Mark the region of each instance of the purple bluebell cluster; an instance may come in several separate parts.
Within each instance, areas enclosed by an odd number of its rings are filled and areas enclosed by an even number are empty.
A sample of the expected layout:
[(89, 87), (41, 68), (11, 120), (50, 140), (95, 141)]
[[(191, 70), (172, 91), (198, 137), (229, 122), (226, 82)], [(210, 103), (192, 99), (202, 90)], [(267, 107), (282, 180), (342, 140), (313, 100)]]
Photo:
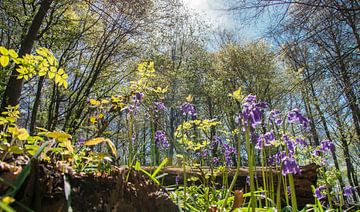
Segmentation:
[(300, 138), (296, 138), (295, 141), (296, 139), (296, 144), (304, 146), (308, 146), (308, 144), (304, 139)]
[(227, 166), (231, 166), (232, 164), (232, 155), (235, 154), (236, 154), (236, 149), (234, 147), (230, 147), (227, 143), (224, 143), (222, 149), (224, 153), (225, 157), (226, 164)]
[(282, 160), (282, 159), (286, 157), (286, 152), (284, 151), (280, 151), (278, 152), (272, 156), (269, 157), (268, 162), (269, 165), (273, 165), (277, 164), (280, 165)]
[(323, 152), (330, 151), (328, 150), (333, 151), (335, 150), (335, 146), (333, 142), (329, 140), (323, 140), (322, 142), (321, 140), (320, 148)]
[(251, 94), (246, 97), (245, 98), (245, 103), (243, 104), (243, 108), (241, 116), (242, 117), (245, 124), (245, 125), (249, 125), (253, 128), (256, 128), (257, 125), (261, 124), (262, 111), (261, 110), (266, 108), (269, 106), (265, 103), (256, 103), (256, 96)]
[(269, 120), (279, 126), (280, 125), (282, 124), (282, 119), (280, 117), (281, 113), (280, 111), (275, 109), (276, 110), (272, 110), (269, 115)]
[(282, 159), (283, 163), (282, 174), (284, 176), (288, 174), (300, 174), (301, 172), (300, 168), (295, 159), (291, 157), (286, 156)]
[(144, 95), (142, 92), (136, 92), (135, 94), (135, 98), (134, 96), (135, 100), (136, 100), (140, 102), (141, 102)]
[(214, 136), (214, 137), (211, 143), (211, 148), (214, 149), (218, 147), (220, 145), (221, 145), (222, 142), (220, 137), (218, 136)]
[(163, 102), (154, 102), (155, 110), (156, 113), (160, 111), (165, 111), (167, 108)]
[(180, 108), (181, 113), (184, 115), (189, 115), (193, 117), (196, 117), (196, 111), (193, 105), (194, 104), (188, 103), (190, 102), (186, 102), (182, 104)]
[(81, 136), (78, 138), (77, 144), (76, 142), (76, 146), (80, 146), (84, 144), (85, 142), (85, 138)]
[(306, 117), (301, 114), (299, 109), (296, 108), (294, 109), (288, 113), (288, 121), (291, 123), (299, 123), (303, 128), (307, 128), (309, 123), (309, 121)]
[(326, 186), (322, 185), (323, 186), (319, 186), (319, 187), (315, 189), (315, 194), (314, 194), (316, 198), (320, 200), (326, 197), (322, 192), (322, 190), (325, 190), (326, 188)]
[(349, 186), (345, 186), (343, 189), (343, 195), (346, 197), (352, 196), (353, 194), (353, 190), (352, 192), (353, 188), (354, 187)]
[(215, 166), (219, 165), (220, 161), (218, 157), (213, 157), (212, 160), (213, 165)]
[(256, 149), (262, 149), (264, 147), (268, 147), (272, 145), (271, 142), (275, 140), (275, 137), (272, 131), (268, 132), (267, 132), (263, 135), (257, 137), (257, 142), (255, 146)]
[(154, 139), (157, 146), (162, 149), (168, 149), (170, 146), (165, 134), (165, 132), (161, 130), (159, 130), (155, 132)]
[(295, 145), (293, 141), (286, 135), (283, 135), (283, 139), (290, 154), (291, 152), (291, 154), (294, 153), (295, 149)]
[(134, 96), (133, 97), (133, 103), (134, 104), (130, 105), (129, 110), (130, 112), (134, 111), (134, 115), (136, 115), (136, 110), (139, 106), (141, 101), (142, 101), (144, 94), (141, 92), (136, 92)]

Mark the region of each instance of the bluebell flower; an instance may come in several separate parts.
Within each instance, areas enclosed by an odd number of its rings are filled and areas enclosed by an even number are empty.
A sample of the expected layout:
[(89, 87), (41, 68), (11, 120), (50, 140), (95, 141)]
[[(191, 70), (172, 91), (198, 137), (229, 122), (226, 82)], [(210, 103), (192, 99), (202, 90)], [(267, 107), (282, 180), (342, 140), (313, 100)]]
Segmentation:
[(265, 103), (256, 103), (256, 97), (257, 96), (249, 94), (245, 99), (245, 104), (244, 102), (243, 107), (242, 113), (241, 115), (246, 125), (250, 124), (250, 125), (252, 128), (256, 128), (257, 125), (261, 124), (261, 120), (262, 114), (261, 110), (266, 108), (269, 106)]
[(280, 117), (278, 117), (282, 114), (281, 113), (280, 111), (275, 109), (276, 110), (272, 110), (269, 115), (269, 120), (274, 122), (275, 124), (279, 126), (280, 125), (282, 124), (282, 121)]
[(300, 138), (296, 138), (296, 143), (303, 146), (307, 146), (308, 144), (304, 139)]
[(326, 197), (322, 192), (322, 190), (326, 189), (326, 186), (322, 186), (324, 185), (320, 186), (319, 187), (315, 189), (315, 194), (314, 194), (316, 198), (320, 200)]
[(321, 142), (320, 147), (322, 151), (325, 151), (323, 152), (330, 150), (330, 151), (334, 151), (335, 150), (335, 146), (333, 142), (329, 140), (324, 140), (322, 141)]
[(290, 153), (294, 153), (295, 149), (294, 143), (287, 135), (283, 135), (283, 139), (287, 147), (287, 148)]
[(196, 117), (196, 111), (193, 105), (194, 104), (188, 103), (190, 102), (186, 102), (182, 104), (180, 108), (180, 112), (181, 111), (183, 115), (190, 115), (194, 117), (195, 115)]
[(165, 132), (161, 130), (159, 130), (155, 132), (154, 139), (157, 146), (162, 149), (168, 149), (170, 146), (165, 134)]
[(297, 109), (294, 109), (288, 113), (288, 121), (291, 123), (299, 123), (303, 128), (307, 128), (309, 123), (309, 120), (301, 114), (299, 109), (295, 108)]
[(352, 190), (353, 188), (350, 186), (346, 186), (343, 188), (344, 192), (343, 195), (347, 197), (350, 196), (352, 196), (353, 195)]
[(283, 158), (283, 162), (282, 175), (284, 176), (288, 174), (299, 174), (301, 171), (299, 166), (294, 158), (286, 156), (286, 157)]
[(160, 102), (154, 102), (155, 110), (155, 112), (164, 111), (167, 109), (164, 103)]

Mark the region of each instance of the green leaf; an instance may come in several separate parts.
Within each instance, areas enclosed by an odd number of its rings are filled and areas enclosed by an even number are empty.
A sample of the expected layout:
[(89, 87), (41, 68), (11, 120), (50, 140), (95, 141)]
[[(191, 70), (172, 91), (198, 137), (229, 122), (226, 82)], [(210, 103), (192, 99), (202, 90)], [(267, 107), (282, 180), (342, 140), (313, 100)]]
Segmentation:
[(1, 209), (6, 212), (15, 212), (14, 208), (13, 210), (12, 208), (1, 201), (0, 202), (0, 209)]
[(135, 170), (138, 171), (142, 168), (140, 168), (140, 163), (141, 162), (137, 161), (134, 167)]
[(158, 173), (162, 168), (162, 167), (166, 165), (168, 161), (168, 158), (165, 158), (153, 173), (151, 176), (153, 177), (157, 177), (156, 176)]

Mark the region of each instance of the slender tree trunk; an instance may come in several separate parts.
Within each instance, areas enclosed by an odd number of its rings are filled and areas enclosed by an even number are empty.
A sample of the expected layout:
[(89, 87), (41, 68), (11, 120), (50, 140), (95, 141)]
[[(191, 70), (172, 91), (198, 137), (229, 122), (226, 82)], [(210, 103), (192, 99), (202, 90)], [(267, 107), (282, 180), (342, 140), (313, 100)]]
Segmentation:
[(38, 82), (37, 91), (33, 107), (31, 115), (30, 128), (30, 134), (33, 135), (34, 135), (35, 130), (36, 126), (36, 120), (39, 107), (39, 106), (41, 102), (41, 94), (44, 81), (44, 76), (43, 76), (41, 77), (40, 77)]
[[(353, 187), (357, 187), (358, 192), (359, 194), (359, 189), (358, 187), (357, 180), (353, 178), (354, 174), (354, 168), (352, 163), (351, 163), (349, 147), (346, 139), (344, 130), (340, 119), (339, 114), (335, 114), (336, 118), (336, 122), (338, 126), (340, 135), (340, 140), (342, 144), (345, 161), (347, 169), (347, 174), (348, 180), (351, 186)], [(354, 199), (356, 199), (356, 195), (354, 195)]]
[[(53, 0), (43, 0), (38, 11), (35, 16), (30, 26), (27, 34), (21, 44), (18, 54), (20, 58), (26, 54), (30, 54), (42, 23), (48, 11)], [(17, 79), (19, 73), (16, 71), (17, 67), (16, 65), (12, 72), (10, 77), (3, 97), (1, 106), (0, 111), (4, 111), (8, 105), (15, 106), (19, 104), (19, 102), (23, 85), (23, 79)]]
[(171, 135), (170, 142), (170, 146), (168, 158), (168, 163), (169, 165), (173, 165), (173, 158), (175, 146), (175, 110), (172, 106), (170, 109), (170, 127), (169, 125), (170, 131), (170, 137)]
[[(331, 136), (330, 131), (327, 124), (324, 114), (320, 107), (318, 98), (317, 98), (315, 90), (313, 85), (311, 81), (309, 84), (310, 84), (309, 86), (313, 100), (313, 103), (320, 117), (321, 122), (324, 128), (326, 136), (328, 140), (333, 140)], [(339, 165), (339, 164), (336, 153), (336, 149), (333, 149), (335, 150), (331, 151), (335, 167), (340, 173), (341, 171)], [(342, 175), (338, 175), (338, 179), (342, 190), (344, 186), (345, 186), (342, 177)], [(306, 70), (308, 77), (309, 75), (308, 70)]]
[(309, 99), (306, 93), (307, 91), (307, 89), (304, 89), (306, 90), (302, 93), (303, 97), (303, 101), (305, 106), (306, 112), (310, 121), (310, 128), (311, 132), (314, 142), (315, 145), (318, 146), (320, 144), (318, 134), (316, 128), (315, 121), (313, 115), (313, 113), (311, 107), (309, 103)]

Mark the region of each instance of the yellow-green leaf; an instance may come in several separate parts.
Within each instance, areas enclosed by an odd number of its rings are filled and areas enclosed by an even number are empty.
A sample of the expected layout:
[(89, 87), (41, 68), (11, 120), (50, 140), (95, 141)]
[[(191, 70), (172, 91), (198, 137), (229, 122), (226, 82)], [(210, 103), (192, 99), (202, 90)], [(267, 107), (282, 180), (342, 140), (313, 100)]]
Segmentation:
[(58, 84), (62, 79), (60, 75), (56, 74), (55, 77), (55, 83), (57, 83)]
[(117, 157), (117, 151), (115, 146), (111, 140), (110, 139), (106, 139), (106, 141), (112, 152), (115, 157)]
[(9, 52), (8, 51), (5, 47), (1, 46), (0, 47), (0, 53), (3, 55), (8, 55)]
[(3, 67), (6, 67), (9, 63), (9, 56), (1, 56), (0, 58), (0, 62)]
[(65, 142), (72, 138), (71, 135), (68, 134), (64, 132), (59, 131), (56, 131), (52, 132), (46, 133), (46, 136), (50, 138), (53, 138), (59, 141), (64, 142)]
[(95, 106), (99, 106), (101, 103), (101, 102), (94, 99), (90, 99), (90, 104)]
[(49, 70), (48, 75), (49, 79), (53, 79), (55, 77), (55, 73), (50, 71)]
[(105, 141), (106, 141), (106, 139), (102, 137), (97, 138), (91, 139), (85, 142), (84, 145), (89, 146), (91, 146), (96, 145)]
[(12, 49), (10, 49), (9, 52), (10, 57), (12, 57), (14, 59), (18, 57), (18, 54)]
[(20, 129), (19, 129), (17, 133), (18, 133), (18, 136), (17, 136), (19, 140), (26, 140), (29, 136), (29, 135), (26, 129), (22, 128)]

